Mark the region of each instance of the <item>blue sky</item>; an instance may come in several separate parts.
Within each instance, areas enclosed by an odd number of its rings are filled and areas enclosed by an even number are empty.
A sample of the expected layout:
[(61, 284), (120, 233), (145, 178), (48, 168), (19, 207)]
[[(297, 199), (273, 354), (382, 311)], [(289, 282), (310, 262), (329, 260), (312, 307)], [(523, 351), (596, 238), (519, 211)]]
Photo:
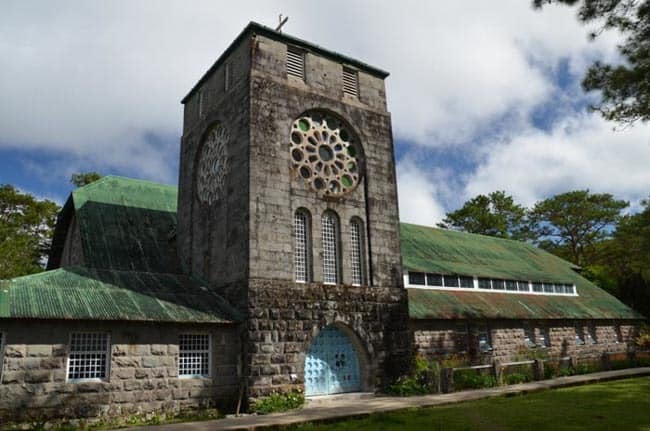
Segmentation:
[(579, 84), (586, 67), (594, 60), (617, 61), (617, 35), (605, 33), (594, 42), (588, 40), (589, 29), (576, 22), (574, 9), (555, 5), (536, 12), (526, 0), (500, 1), (498, 7), (483, 1), (431, 2), (336, 1), (316, 3), (299, 2), (240, 1), (236, 4), (207, 1), (126, 1), (96, 2), (74, 1), (3, 1), (0, 30), (0, 183), (11, 183), (28, 192), (63, 202), (72, 187), (68, 182), (71, 173), (93, 170), (175, 184), (182, 119), (181, 98), (251, 19), (273, 27), (280, 12), (290, 17), (284, 31), (391, 71), (387, 84), (389, 109), (393, 117), (401, 219), (431, 225), (474, 195), (504, 189), (525, 206), (559, 192), (582, 188), (611, 193), (634, 204), (650, 194), (650, 128), (642, 123), (621, 131), (586, 109), (596, 96), (583, 94)]

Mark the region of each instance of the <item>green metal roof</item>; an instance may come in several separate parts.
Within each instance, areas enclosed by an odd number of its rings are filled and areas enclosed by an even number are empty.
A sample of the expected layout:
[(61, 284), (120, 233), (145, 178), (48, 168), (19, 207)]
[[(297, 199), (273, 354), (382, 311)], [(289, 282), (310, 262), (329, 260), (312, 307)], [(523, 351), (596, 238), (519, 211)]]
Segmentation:
[(80, 230), (82, 246), (86, 266), (96, 268), (153, 272), (182, 273), (174, 242), (177, 222), (177, 190), (175, 186), (164, 185), (146, 181), (114, 176), (107, 176), (86, 186), (79, 188), (72, 193), (62, 212), (57, 226), (48, 268), (54, 269), (60, 266), (60, 258), (71, 218), (75, 216)]
[(617, 299), (596, 286), (578, 274), (575, 265), (529, 244), (523, 242), (402, 223), (401, 228), (401, 244), (404, 270), (508, 279), (572, 283), (576, 285), (578, 296), (566, 296), (519, 294), (501, 292), (451, 291), (412, 288), (408, 289), (410, 317), (418, 319), (479, 318), (534, 319), (637, 319), (642, 317)]
[(239, 315), (225, 300), (197, 280), (183, 275), (128, 271), (100, 270), (78, 267), (68, 267), (0, 282), (0, 318), (73, 319), (106, 320), (151, 321), (159, 322), (224, 323), (240, 320)]

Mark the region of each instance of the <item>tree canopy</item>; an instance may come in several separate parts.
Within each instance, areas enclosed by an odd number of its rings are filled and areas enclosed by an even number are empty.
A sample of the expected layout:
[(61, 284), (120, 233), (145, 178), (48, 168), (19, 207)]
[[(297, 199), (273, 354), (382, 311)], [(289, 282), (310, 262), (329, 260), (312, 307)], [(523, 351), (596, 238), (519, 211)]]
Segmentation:
[(11, 185), (0, 185), (0, 257), (0, 280), (42, 271), (48, 255), (53, 229), (59, 209), (58, 205), (51, 201), (38, 199), (31, 195), (20, 191)]
[[(594, 62), (588, 70), (582, 82), (583, 90), (600, 92), (600, 101), (591, 108), (600, 112), (605, 119), (624, 124), (628, 124), (640, 120), (644, 122), (650, 120), (650, 0), (533, 0), (534, 7), (541, 8), (546, 4), (559, 3), (572, 6), (578, 5), (578, 18), (582, 23), (601, 22), (603, 30), (616, 30), (625, 38), (618, 48), (622, 61), (618, 64), (604, 64), (598, 61)], [(590, 35), (595, 39), (599, 32)]]
[(578, 190), (556, 195), (536, 203), (529, 213), (529, 219), (530, 231), (538, 243), (544, 247), (580, 266), (586, 263), (586, 254), (593, 253), (595, 243), (606, 239), (611, 235), (621, 215), (621, 211), (628, 206), (628, 202), (614, 199), (611, 194), (593, 194), (586, 190)]
[(440, 227), (505, 238), (523, 239), (524, 235), (524, 220), (527, 210), (522, 206), (515, 203), (512, 196), (508, 195), (503, 191), (496, 191), (486, 195), (480, 194), (468, 201), (459, 209), (453, 212), (447, 213), (445, 219), (437, 225)]

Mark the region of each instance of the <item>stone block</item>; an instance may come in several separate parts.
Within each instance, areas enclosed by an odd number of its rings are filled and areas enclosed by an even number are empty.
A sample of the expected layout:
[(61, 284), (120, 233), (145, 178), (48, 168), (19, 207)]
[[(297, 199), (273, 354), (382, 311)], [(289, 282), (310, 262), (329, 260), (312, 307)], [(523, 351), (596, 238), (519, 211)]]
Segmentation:
[(51, 373), (49, 370), (31, 369), (25, 372), (24, 378), (25, 382), (30, 383), (43, 383), (51, 381)]
[(47, 357), (52, 356), (52, 345), (27, 345), (26, 352), (28, 357)]

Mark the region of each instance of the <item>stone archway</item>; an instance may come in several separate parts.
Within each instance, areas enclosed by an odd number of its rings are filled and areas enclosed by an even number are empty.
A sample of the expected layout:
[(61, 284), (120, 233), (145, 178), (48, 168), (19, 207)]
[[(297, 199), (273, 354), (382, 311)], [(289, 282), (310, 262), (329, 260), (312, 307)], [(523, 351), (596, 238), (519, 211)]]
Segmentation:
[(361, 358), (359, 358), (358, 351), (349, 335), (336, 325), (329, 325), (321, 330), (313, 340), (305, 359), (305, 396), (325, 395), (360, 391), (364, 387)]

